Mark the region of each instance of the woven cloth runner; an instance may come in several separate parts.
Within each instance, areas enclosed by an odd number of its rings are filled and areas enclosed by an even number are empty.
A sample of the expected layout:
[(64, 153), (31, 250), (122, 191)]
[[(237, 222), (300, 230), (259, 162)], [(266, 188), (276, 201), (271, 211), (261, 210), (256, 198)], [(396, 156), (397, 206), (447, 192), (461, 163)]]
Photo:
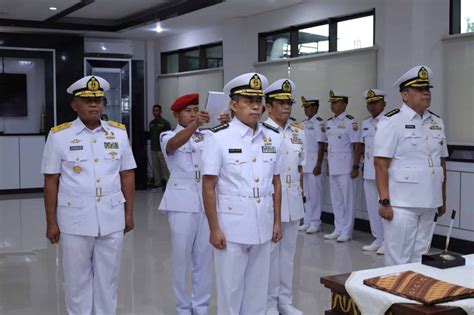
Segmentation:
[(406, 271), (394, 275), (380, 276), (364, 280), (363, 283), (371, 287), (413, 300), (420, 302), (426, 305), (431, 305), (444, 302), (447, 302), (474, 297), (474, 289), (464, 287), (435, 279), (413, 271)]

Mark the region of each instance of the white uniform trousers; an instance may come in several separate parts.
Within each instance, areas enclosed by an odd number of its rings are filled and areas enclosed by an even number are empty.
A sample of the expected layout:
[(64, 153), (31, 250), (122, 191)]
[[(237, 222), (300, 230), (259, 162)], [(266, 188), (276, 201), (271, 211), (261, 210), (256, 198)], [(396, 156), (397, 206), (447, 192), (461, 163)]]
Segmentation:
[(393, 211), (393, 217), (391, 221), (383, 220), (385, 239), (384, 248), (385, 246), (385, 265), (388, 266), (410, 263), (421, 262), (421, 258), (428, 247), (432, 237), (432, 227), (434, 223), (434, 218), (436, 209), (428, 208), (410, 208), (392, 207)]
[(304, 206), (305, 211), (304, 220), (304, 225), (310, 226), (319, 227), (321, 223), (321, 216), (323, 201), (323, 186), (324, 175), (315, 176), (311, 173), (303, 173), (303, 181), (304, 193), (306, 198), (306, 202)]
[(364, 182), (364, 189), (369, 220), (372, 234), (376, 239), (375, 241), (377, 245), (382, 245), (384, 239), (382, 218), (380, 216), (378, 211), (379, 209), (378, 197), (378, 193), (375, 180), (365, 179)]
[(117, 293), (122, 247), (124, 234), (122, 230), (108, 235), (95, 237), (66, 234), (62, 233), (60, 239), (63, 252), (63, 263), (65, 286), (65, 295), (66, 307), (69, 315), (116, 315)]
[(292, 290), (294, 257), (296, 249), (296, 244), (298, 233), (299, 219), (298, 221), (282, 222), (282, 239), (277, 243), (272, 243), (271, 246), (270, 273), (267, 308), (274, 308), (278, 305), (283, 305), (292, 304)]
[(349, 173), (341, 175), (329, 175), (331, 200), (334, 217), (335, 230), (342, 235), (352, 236), (355, 217), (354, 208), (354, 182)]
[[(178, 315), (202, 315), (207, 314), (211, 296), (212, 284), (212, 248), (209, 242), (209, 236), (210, 234), (207, 220), (204, 212), (189, 213), (181, 212), (170, 212), (168, 214), (168, 219), (171, 231), (172, 254), (173, 260), (173, 286), (175, 297), (176, 311)], [(192, 295), (190, 298), (186, 288), (189, 276), (189, 269), (192, 263)]]
[(214, 258), (216, 274), (217, 300), (217, 315), (265, 315), (266, 311), (269, 276), (271, 241), (258, 245), (251, 245), (228, 242), (226, 249), (222, 250), (214, 249)]

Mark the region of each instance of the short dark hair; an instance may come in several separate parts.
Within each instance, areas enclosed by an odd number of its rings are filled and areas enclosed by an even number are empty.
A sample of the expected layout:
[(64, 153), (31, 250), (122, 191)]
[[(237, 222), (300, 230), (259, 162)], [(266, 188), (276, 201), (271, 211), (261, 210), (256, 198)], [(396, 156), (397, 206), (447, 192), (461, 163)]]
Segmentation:
[(161, 105), (157, 104), (153, 106), (153, 109), (158, 108), (161, 110), (162, 110), (162, 109)]

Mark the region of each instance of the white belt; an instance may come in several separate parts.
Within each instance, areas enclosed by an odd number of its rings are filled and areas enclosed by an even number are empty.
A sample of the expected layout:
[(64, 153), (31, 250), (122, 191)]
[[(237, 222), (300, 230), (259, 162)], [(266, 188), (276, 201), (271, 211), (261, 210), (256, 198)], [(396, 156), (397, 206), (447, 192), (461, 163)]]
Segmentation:
[(269, 196), (273, 195), (274, 189), (272, 184), (271, 186), (257, 187), (248, 188), (248, 187), (243, 188), (239, 188), (239, 190), (236, 190), (224, 189), (220, 186), (217, 190), (217, 194), (220, 195), (227, 195), (244, 197), (257, 198)]
[(180, 172), (172, 171), (170, 175), (170, 180), (177, 179), (184, 180), (188, 180), (192, 181), (196, 180), (200, 180), (201, 176), (201, 172), (200, 171), (188, 172)]
[[(419, 167), (423, 168), (428, 167), (430, 168), (435, 167), (440, 167), (442, 166), (438, 163), (434, 163), (436, 162), (431, 158), (426, 158), (426, 160), (424, 161), (408, 161), (392, 160), (390, 164), (390, 167), (400, 168)], [(439, 161), (440, 160), (436, 161), (439, 162)]]

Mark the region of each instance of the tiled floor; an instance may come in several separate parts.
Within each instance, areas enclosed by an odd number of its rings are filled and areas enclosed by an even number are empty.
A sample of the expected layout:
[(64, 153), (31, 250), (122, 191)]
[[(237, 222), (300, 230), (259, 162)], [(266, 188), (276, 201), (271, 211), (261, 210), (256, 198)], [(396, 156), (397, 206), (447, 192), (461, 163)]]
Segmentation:
[[(53, 315), (66, 314), (64, 303), (62, 272), (59, 246), (49, 245), (44, 236), (45, 227), (41, 195), (22, 195), (20, 200), (2, 196), (0, 200), (0, 315)], [(118, 314), (129, 315), (175, 314), (171, 277), (172, 268), (169, 229), (166, 217), (157, 210), (162, 192), (137, 192), (135, 208), (135, 230), (126, 236), (123, 253), (118, 306)], [(356, 270), (383, 266), (383, 256), (363, 252), (360, 247), (372, 241), (372, 235), (354, 231), (354, 240), (346, 243), (339, 243), (323, 240), (323, 234), (332, 231), (332, 226), (324, 225), (322, 233), (308, 235), (299, 233), (295, 262), (294, 283), (294, 304), (308, 315), (324, 314), (324, 310), (329, 308), (330, 293), (320, 283), (320, 276), (350, 272)], [(211, 302), (210, 314), (216, 314), (215, 294)]]

